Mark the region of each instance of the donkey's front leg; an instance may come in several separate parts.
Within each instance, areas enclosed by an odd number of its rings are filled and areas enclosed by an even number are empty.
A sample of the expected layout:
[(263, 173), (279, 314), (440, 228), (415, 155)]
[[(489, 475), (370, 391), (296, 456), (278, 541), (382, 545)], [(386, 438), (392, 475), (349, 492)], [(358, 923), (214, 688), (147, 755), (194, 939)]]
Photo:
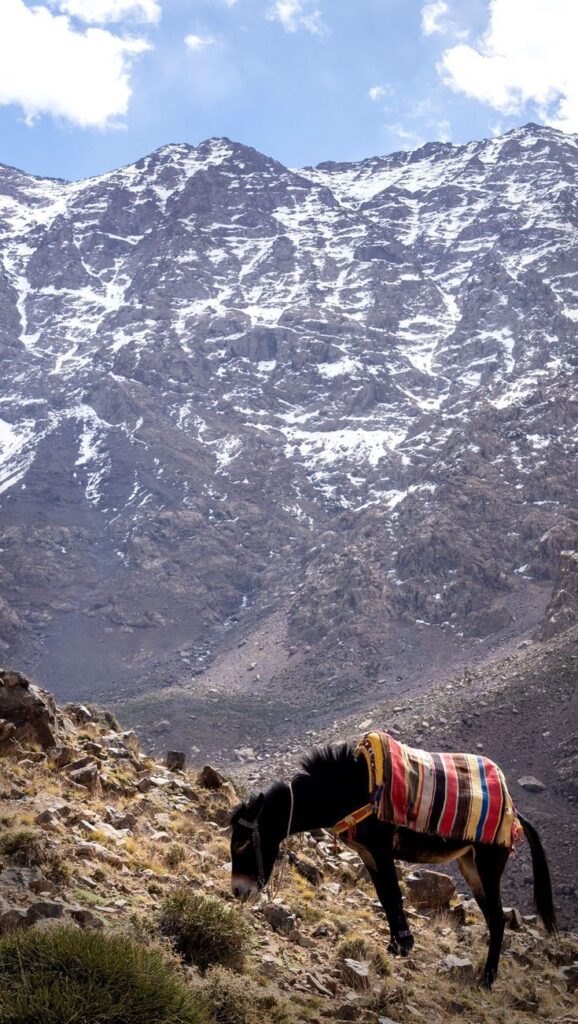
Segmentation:
[(414, 940), (403, 909), (401, 892), (395, 868), (393, 857), (389, 854), (383, 854), (376, 861), (376, 869), (369, 869), (378, 897), (387, 917), (391, 935), (388, 951), (395, 955), (407, 956), (414, 945)]

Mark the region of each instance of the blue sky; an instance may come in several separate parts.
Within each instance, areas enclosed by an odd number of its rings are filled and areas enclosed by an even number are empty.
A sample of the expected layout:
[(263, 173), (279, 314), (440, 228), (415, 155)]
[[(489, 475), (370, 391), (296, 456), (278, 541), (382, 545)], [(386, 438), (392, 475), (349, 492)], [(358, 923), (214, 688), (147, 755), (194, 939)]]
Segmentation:
[(352, 160), (441, 139), (459, 142), (492, 135), (531, 120), (578, 132), (578, 75), (574, 44), (578, 34), (578, 0), (245, 0), (0, 0), (0, 161), (39, 174), (76, 178), (99, 173), (133, 160), (167, 142), (184, 141), (194, 144), (208, 137), (225, 135), (253, 146), (293, 167), (325, 160)]

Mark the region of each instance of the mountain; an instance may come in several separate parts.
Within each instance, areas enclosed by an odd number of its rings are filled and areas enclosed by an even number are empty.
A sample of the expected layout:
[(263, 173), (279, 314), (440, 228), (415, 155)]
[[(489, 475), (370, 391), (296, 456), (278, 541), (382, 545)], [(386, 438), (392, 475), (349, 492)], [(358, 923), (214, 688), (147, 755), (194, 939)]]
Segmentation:
[[(229, 139), (166, 146), (128, 167), (80, 183), (40, 178), (0, 166), (0, 631), (4, 660), (39, 673), (60, 698), (104, 693), (127, 701), (146, 693), (152, 719), (161, 686), (197, 716), (195, 743), (208, 744), (206, 723), (237, 716), (230, 743), (251, 740), (251, 718), (270, 714), (272, 724), (331, 715), (370, 693), (384, 696), (539, 626), (567, 552), (576, 550), (576, 336), (578, 320), (578, 137), (531, 124), (495, 139), (462, 145), (429, 144), (413, 152), (294, 170)], [(576, 621), (576, 603), (558, 621)]]

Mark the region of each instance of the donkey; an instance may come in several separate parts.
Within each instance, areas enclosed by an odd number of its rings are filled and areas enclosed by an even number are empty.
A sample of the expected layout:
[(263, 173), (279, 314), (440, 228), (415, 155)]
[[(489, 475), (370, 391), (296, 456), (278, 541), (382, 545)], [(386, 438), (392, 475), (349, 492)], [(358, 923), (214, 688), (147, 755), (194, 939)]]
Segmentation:
[[(300, 771), (290, 783), (274, 782), (267, 790), (239, 805), (231, 815), (232, 890), (235, 897), (243, 900), (266, 886), (284, 840), (293, 834), (324, 828), (329, 829), (367, 803), (368, 777), (366, 765), (352, 744), (343, 744), (318, 748), (303, 759)], [(419, 832), (383, 822), (373, 813), (357, 824), (348, 844), (358, 852), (370, 875), (390, 929), (389, 953), (406, 957), (415, 943), (403, 908), (402, 896), (395, 868), (395, 860), (421, 864), (443, 864), (455, 860), (484, 915), (490, 936), (488, 953), (481, 980), (483, 987), (490, 988), (497, 974), (505, 924), (500, 893), (500, 880), (510, 853), (507, 847), (493, 843), (467, 842)], [(538, 834), (530, 822), (518, 812), (518, 817), (530, 847), (533, 867), (535, 906), (548, 933), (557, 931), (548, 863)]]

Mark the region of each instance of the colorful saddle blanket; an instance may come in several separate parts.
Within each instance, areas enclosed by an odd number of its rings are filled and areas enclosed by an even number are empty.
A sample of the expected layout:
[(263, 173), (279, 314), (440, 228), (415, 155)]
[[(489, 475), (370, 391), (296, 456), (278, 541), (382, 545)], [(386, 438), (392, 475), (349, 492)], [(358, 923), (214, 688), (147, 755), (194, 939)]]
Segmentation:
[(511, 848), (522, 831), (502, 771), (494, 762), (480, 755), (460, 753), (431, 753), (401, 744), (386, 732), (372, 732), (365, 735), (355, 752), (364, 756), (368, 764), (371, 807), (381, 820), (417, 831), (459, 840), (499, 844)]

